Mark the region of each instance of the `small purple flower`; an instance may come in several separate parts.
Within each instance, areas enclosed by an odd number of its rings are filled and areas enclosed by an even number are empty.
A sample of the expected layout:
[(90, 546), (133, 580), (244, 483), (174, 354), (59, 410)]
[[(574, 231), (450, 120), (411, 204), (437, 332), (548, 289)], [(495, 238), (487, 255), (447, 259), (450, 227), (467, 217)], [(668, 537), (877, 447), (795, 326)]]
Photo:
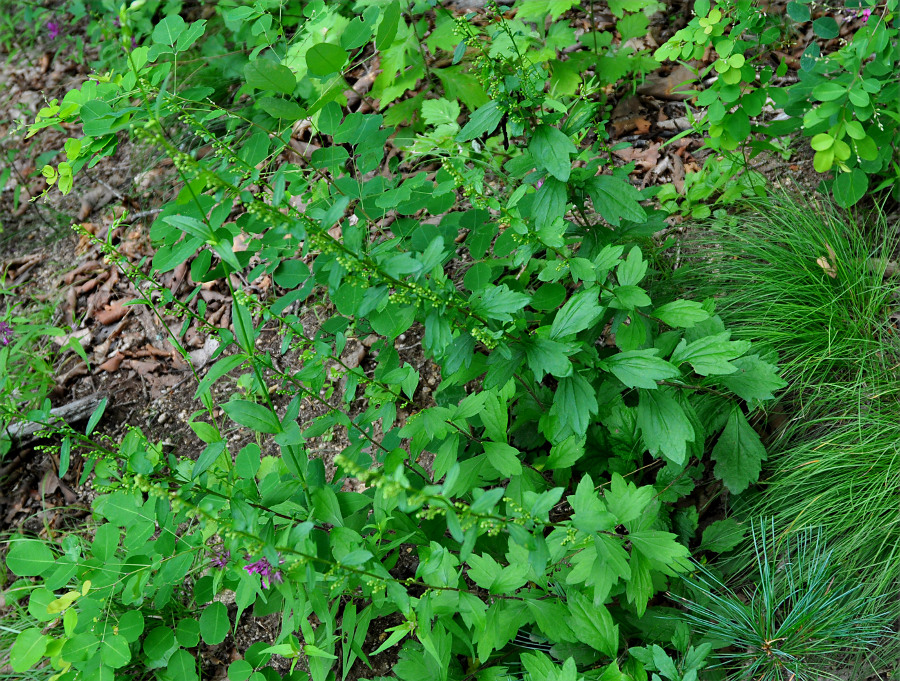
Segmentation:
[[(283, 583), (283, 576), (281, 571), (273, 567), (266, 558), (263, 557), (254, 562), (243, 567), (250, 574), (259, 574), (263, 588), (269, 588), (271, 583)], [(281, 559), (280, 563), (285, 562)]]
[(857, 16), (861, 18), (864, 25), (868, 20), (872, 13), (872, 8), (866, 8), (860, 12)]
[(120, 17), (116, 16), (113, 21), (113, 24), (115, 28), (120, 28), (121, 26)]
[(226, 550), (219, 550), (212, 554), (210, 561), (210, 566), (220, 569), (226, 568), (230, 557), (230, 552)]
[(11, 341), (13, 333), (12, 327), (10, 327), (8, 323), (4, 321), (0, 321), (0, 342), (3, 346), (7, 346)]
[(46, 23), (45, 27), (47, 28), (48, 35), (51, 40), (55, 40), (59, 36), (60, 28), (59, 22), (51, 21)]
[(542, 178), (538, 180), (538, 181), (536, 184), (536, 190), (541, 188), (542, 187), (544, 183), (544, 179)]

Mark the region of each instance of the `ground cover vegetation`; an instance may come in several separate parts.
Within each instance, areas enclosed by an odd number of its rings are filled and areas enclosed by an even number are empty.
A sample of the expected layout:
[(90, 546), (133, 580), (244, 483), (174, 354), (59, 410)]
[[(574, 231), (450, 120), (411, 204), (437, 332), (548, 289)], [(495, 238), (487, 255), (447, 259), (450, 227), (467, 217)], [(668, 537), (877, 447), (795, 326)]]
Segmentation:
[[(14, 580), (4, 593), (12, 608), (0, 635), (15, 635), (8, 659), (12, 673), (57, 679), (337, 679), (373, 677), (371, 660), (390, 654), (390, 679), (566, 680), (813, 679), (836, 672), (875, 648), (890, 652), (898, 592), (894, 511), (895, 349), (891, 319), (896, 226), (838, 209), (890, 204), (896, 197), (898, 104), (896, 0), (837, 8), (790, 1), (783, 15), (747, 2), (695, 2), (690, 20), (655, 50), (633, 47), (662, 4), (648, 0), (609, 1), (610, 30), (599, 30), (594, 6), (569, 0), (526, 0), (466, 13), (426, 1), (190, 3), (85, 1), (61, 11), (29, 6), (13, 17), (61, 34), (77, 20), (100, 48), (95, 77), (42, 107), (26, 134), (61, 128), (73, 134), (43, 168), (48, 192), (72, 193), (83, 173), (127, 143), (171, 159), (176, 190), (152, 221), (153, 260), (133, 263), (114, 242), (79, 228), (131, 280), (189, 366), (185, 335), (193, 322), (220, 342), (209, 368), (194, 373), (191, 428), (204, 446), (192, 458), (132, 428), (120, 442), (97, 434), (105, 400), (81, 430), (51, 418), (48, 381), (18, 382), (28, 366), (47, 378), (46, 359), (25, 338), (65, 332), (6, 313), (0, 362), (17, 368), (1, 386), (5, 417), (52, 423), (61, 479), (76, 456), (87, 460), (80, 482), (96, 490), (87, 530), (10, 536), (4, 561)], [(614, 92), (630, 89), (667, 59), (690, 65), (688, 116), (716, 159), (677, 189), (633, 186), (606, 131)], [(746, 166), (757, 153), (781, 154), (790, 133), (809, 140), (822, 184), (813, 204), (772, 190)], [(222, 643), (248, 614), (280, 618), (276, 640), (251, 644), (218, 671), (203, 652)], [(397, 350), (397, 339), (413, 335), (440, 373), (433, 391)], [(202, 285), (220, 280), (230, 291), (230, 324), (208, 324)], [(349, 74), (366, 74), (377, 107), (350, 111)], [(663, 237), (670, 212), (703, 220), (684, 241)], [(158, 279), (186, 262), (195, 288), (178, 297)], [(346, 444), (332, 462), (311, 455), (313, 443), (338, 431)], [(371, 338), (371, 369), (346, 362), (346, 349)], [(263, 343), (264, 332), (301, 359), (287, 367)], [(7, 50), (26, 50), (36, 34), (7, 30)], [(802, 35), (808, 42), (797, 65), (780, 53)], [(275, 282), (266, 297), (241, 284), (265, 277)], [(300, 311), (317, 301), (320, 323), (310, 329)], [(773, 413), (788, 414), (774, 436), (765, 431)], [(298, 421), (304, 403), (320, 407), (317, 418)], [(299, 152), (291, 141), (302, 129), (311, 138)], [(851, 25), (842, 45), (821, 48)], [(577, 11), (594, 30), (572, 27)], [(673, 249), (688, 254), (674, 268)]]

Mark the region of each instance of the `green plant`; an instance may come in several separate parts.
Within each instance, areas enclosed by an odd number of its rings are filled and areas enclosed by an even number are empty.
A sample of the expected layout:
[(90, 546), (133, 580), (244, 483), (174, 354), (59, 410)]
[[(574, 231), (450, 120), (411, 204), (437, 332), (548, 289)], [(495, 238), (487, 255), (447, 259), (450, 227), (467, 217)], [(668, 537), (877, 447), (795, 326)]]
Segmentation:
[(712, 215), (713, 205), (722, 207), (738, 204), (745, 197), (766, 195), (766, 180), (758, 173), (745, 167), (743, 159), (732, 154), (710, 156), (705, 162), (700, 172), (690, 172), (685, 175), (683, 194), (679, 194), (674, 185), (670, 184), (662, 186), (656, 196), (662, 208), (671, 214), (678, 213), (693, 219), (703, 219)]
[(0, 318), (0, 429), (0, 459), (10, 450), (13, 442), (7, 430), (13, 419), (21, 418), (34, 410), (49, 410), (49, 402), (47, 398), (54, 386), (54, 358), (61, 352), (71, 348), (86, 360), (85, 353), (78, 341), (73, 338), (58, 349), (50, 342), (51, 338), (65, 336), (65, 331), (50, 323), (51, 307), (18, 295), (15, 286), (6, 286), (4, 275), (0, 280), (0, 299), (6, 308)]
[[(383, 114), (346, 111), (344, 77), (376, 51), (400, 64), (418, 52), (415, 7), (407, 24), (401, 2), (373, 4), (352, 21), (314, 1), (289, 32), (266, 7), (218, 7), (222, 24), (167, 15), (138, 48), (122, 43), (128, 62), (42, 110), (31, 132), (61, 121), (81, 122), (84, 135), (66, 142), (67, 165), (47, 174), (69, 192), (82, 167), (113, 151), (125, 133), (168, 154), (177, 173), (178, 195), (163, 206), (149, 233), (159, 249), (145, 269), (127, 261), (110, 242), (97, 242), (165, 324), (174, 347), (189, 361), (182, 339), (191, 324), (222, 341), (205, 376), (196, 375), (198, 408), (188, 421), (203, 447), (197, 459), (165, 450), (134, 429), (118, 444), (61, 426), (62, 449), (88, 457), (83, 480), (94, 471), (96, 536), (51, 542), (15, 536), (5, 563), (16, 575), (38, 578), (30, 601), (51, 626), (28, 629), (16, 643), (22, 669), (47, 658), (63, 680), (126, 677), (143, 668), (161, 679), (196, 679), (196, 646), (220, 644), (244, 612), (282, 615), (277, 642), (248, 650), (228, 669), (231, 678), (275, 678), (267, 660), (278, 654), (323, 681), (390, 649), (399, 656), (392, 673), (405, 680), (501, 677), (516, 664), (563, 678), (644, 679), (650, 665), (632, 643), (665, 643), (687, 679), (705, 664), (706, 647), (692, 648), (684, 627), (668, 623), (657, 597), (684, 570), (700, 516), (684, 499), (702, 478), (739, 495), (755, 482), (766, 453), (748, 419), (785, 384), (750, 342), (732, 340), (712, 301), (653, 300), (647, 291), (655, 275), (639, 242), (658, 229), (662, 215), (646, 210), (625, 169), (612, 169), (605, 141), (590, 134), (600, 109), (593, 88), (583, 87), (572, 110), (546, 96), (548, 72), (522, 54), (518, 24), (494, 26), (475, 66), (492, 98), (476, 107), (460, 129), (451, 95), (422, 108), (434, 129), (420, 159), (384, 157), (395, 129)], [(247, 47), (229, 66), (240, 82), (226, 106), (209, 86), (183, 89), (184, 64), (198, 51), (226, 52), (234, 44)], [(396, 349), (399, 336), (415, 333), (441, 377), (429, 398), (419, 373)], [(219, 279), (229, 288), (231, 326), (210, 327), (199, 286)], [(320, 147), (303, 161), (285, 157), (298, 120), (307, 120)], [(196, 289), (179, 299), (153, 279), (187, 261)], [(264, 329), (275, 331), (300, 360), (287, 369), (256, 345)], [(341, 360), (349, 341), (375, 334), (370, 370)], [(296, 309), (309, 300), (327, 300), (319, 329), (304, 328)], [(332, 435), (344, 445), (330, 476), (314, 445)], [(238, 273), (249, 281), (272, 277), (271, 298), (240, 287)], [(364, 649), (365, 632), (376, 620), (388, 634), (375, 650)], [(515, 642), (529, 636), (544, 642), (551, 657), (525, 650)], [(187, 136), (213, 150), (203, 157), (174, 142)], [(400, 95), (386, 79), (374, 85), (384, 101)], [(215, 400), (211, 388), (220, 378), (226, 387), (227, 401)], [(481, 35), (463, 30), (460, 54)], [(411, 164), (437, 160), (426, 173)], [(311, 402), (319, 415), (300, 419)]]
[(896, 267), (893, 261), (899, 244), (882, 211), (860, 223), (845, 216), (826, 202), (815, 203), (781, 191), (768, 198), (748, 200), (736, 215), (711, 219), (709, 231), (687, 239), (683, 246), (691, 265), (675, 273), (679, 285), (695, 289), (697, 297), (718, 296), (722, 316), (739, 338), (760, 340), (777, 352), (797, 403), (812, 410), (829, 409), (844, 398), (852, 403), (891, 393), (890, 369), (897, 361), (897, 340), (889, 319), (896, 304), (891, 279)]
[(44, 667), (23, 672), (16, 672), (11, 669), (11, 654), (17, 637), (24, 631), (40, 624), (38, 620), (28, 612), (26, 596), (30, 590), (26, 580), (20, 580), (9, 585), (4, 584), (4, 588), (0, 593), (0, 670), (0, 678), (4, 681), (45, 681), (53, 675), (53, 670), (48, 667)]
[[(655, 52), (656, 59), (688, 60), (701, 58), (708, 47), (712, 47), (718, 59), (698, 71), (696, 83), (715, 73), (717, 79), (697, 96), (696, 103), (707, 109), (696, 127), (709, 135), (707, 143), (715, 149), (734, 150), (740, 147), (752, 156), (763, 150), (778, 151), (768, 140), (801, 129), (815, 151), (814, 168), (822, 174), (834, 170), (835, 178), (826, 183), (838, 205), (849, 208), (871, 192), (892, 188), (892, 196), (897, 200), (900, 174), (897, 143), (900, 120), (900, 82), (896, 78), (897, 0), (870, 3), (848, 2), (843, 21), (864, 15), (864, 24), (834, 53), (822, 54), (819, 42), (810, 41), (800, 60), (799, 83), (784, 87), (776, 85), (773, 77), (787, 74), (787, 62), (783, 59), (775, 70), (766, 63), (771, 51), (820, 11), (806, 2), (789, 2), (786, 17), (759, 11), (749, 0), (729, 0), (714, 6), (707, 0), (695, 3), (695, 18)], [(838, 36), (841, 30), (835, 17), (825, 13), (811, 22), (816, 39), (829, 40)], [(764, 125), (757, 121), (768, 99), (787, 114), (787, 119)]]
[(714, 572), (698, 564), (693, 574), (684, 578), (691, 596), (680, 599), (687, 611), (686, 618), (701, 632), (727, 649), (717, 654), (734, 679), (758, 679), (762, 681), (801, 681), (833, 676), (835, 667), (850, 654), (865, 651), (892, 634), (886, 613), (870, 613), (870, 600), (861, 595), (862, 585), (847, 574), (818, 531), (811, 529), (776, 533), (774, 525), (764, 520), (755, 525), (753, 540), (757, 571), (752, 582), (739, 587), (726, 586)]

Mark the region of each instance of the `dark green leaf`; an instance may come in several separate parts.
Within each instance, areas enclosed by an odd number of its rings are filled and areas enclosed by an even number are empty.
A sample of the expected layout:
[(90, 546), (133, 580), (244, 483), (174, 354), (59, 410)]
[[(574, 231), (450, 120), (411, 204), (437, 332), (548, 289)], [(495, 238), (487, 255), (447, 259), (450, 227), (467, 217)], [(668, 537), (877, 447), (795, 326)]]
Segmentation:
[(662, 388), (654, 391), (641, 390), (637, 414), (637, 425), (640, 430), (647, 449), (655, 456), (661, 454), (676, 464), (683, 464), (686, 458), (688, 442), (693, 442), (695, 435), (694, 430), (682, 407), (673, 396), (670, 388)]
[(731, 493), (738, 494), (745, 490), (758, 479), (763, 461), (767, 459), (765, 450), (756, 431), (751, 428), (739, 407), (733, 407), (727, 423), (712, 452), (712, 457), (716, 464), (714, 470), (716, 476), (723, 481)]
[(573, 295), (557, 313), (550, 330), (550, 338), (556, 339), (574, 334), (588, 328), (596, 322), (605, 310), (599, 303), (599, 288), (581, 290)]
[(570, 155), (578, 152), (571, 139), (557, 128), (542, 123), (534, 131), (529, 144), (529, 150), (536, 163), (557, 179), (563, 182), (568, 181), (571, 170)]
[(858, 168), (854, 168), (848, 172), (842, 172), (838, 174), (834, 182), (832, 189), (835, 201), (841, 208), (848, 208), (856, 204), (866, 193), (868, 189), (868, 179), (866, 173)]
[(746, 535), (746, 529), (742, 524), (731, 518), (715, 521), (704, 530), (700, 547), (701, 550), (706, 550), (721, 553), (729, 550), (741, 543)]
[(656, 308), (652, 315), (669, 326), (675, 328), (690, 328), (699, 322), (703, 321), (710, 316), (699, 302), (683, 300), (677, 300)]
[(738, 369), (734, 373), (720, 377), (718, 381), (748, 403), (754, 400), (760, 401), (772, 399), (775, 392), (786, 386), (786, 382), (778, 375), (777, 367), (762, 360), (756, 354), (745, 357), (739, 357), (730, 363)]
[(305, 110), (292, 101), (274, 97), (263, 97), (258, 100), (258, 105), (267, 113), (274, 118), (283, 119), (290, 121), (297, 121), (306, 116)]
[(222, 408), (230, 418), (240, 425), (247, 427), (255, 431), (273, 434), (282, 431), (281, 425), (275, 414), (267, 407), (250, 401), (238, 399), (232, 399), (231, 401), (221, 404)]
[(496, 129), (503, 117), (503, 112), (498, 107), (497, 102), (492, 100), (479, 108), (472, 114), (469, 121), (456, 136), (456, 141), (461, 142), (465, 142), (471, 140), (484, 134), (490, 134)]
[(401, 12), (400, 3), (395, 0), (383, 10), (381, 21), (378, 27), (375, 42), (375, 48), (379, 51), (383, 51), (392, 45), (397, 33)]
[(829, 15), (815, 20), (813, 23), (813, 29), (815, 33), (819, 38), (830, 39), (837, 37), (840, 31), (839, 27), (835, 19)]
[(155, 26), (151, 36), (153, 42), (170, 46), (173, 46), (179, 37), (185, 29), (185, 20), (175, 12), (167, 16)]
[(678, 366), (685, 362), (691, 363), (696, 373), (705, 376), (713, 374), (717, 375), (734, 373), (738, 368), (730, 362), (742, 355), (750, 348), (751, 344), (747, 341), (730, 341), (730, 331), (703, 337), (689, 344), (683, 339), (676, 348), (670, 360), (672, 364)]
[(614, 226), (618, 226), (622, 218), (636, 222), (641, 222), (646, 219), (646, 214), (639, 202), (640, 194), (637, 189), (627, 182), (621, 179), (607, 175), (600, 175), (592, 178), (586, 187), (596, 210), (605, 220)]
[(810, 11), (807, 5), (797, 2), (789, 2), (787, 5), (786, 10), (789, 17), (795, 22), (802, 23), (809, 21), (810, 17)]
[(672, 364), (658, 357), (659, 349), (653, 348), (619, 353), (603, 361), (600, 366), (612, 373), (629, 388), (657, 389), (657, 381), (681, 376), (680, 370)]

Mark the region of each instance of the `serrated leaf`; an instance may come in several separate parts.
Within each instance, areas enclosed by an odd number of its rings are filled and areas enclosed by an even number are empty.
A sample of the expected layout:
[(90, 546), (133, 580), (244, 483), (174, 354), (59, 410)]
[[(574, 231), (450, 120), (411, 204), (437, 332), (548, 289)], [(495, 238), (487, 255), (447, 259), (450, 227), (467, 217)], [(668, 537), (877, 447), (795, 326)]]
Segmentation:
[(746, 534), (746, 529), (742, 524), (731, 518), (726, 518), (712, 523), (703, 531), (700, 549), (721, 553), (730, 550), (742, 542)]
[(503, 112), (499, 109), (496, 101), (493, 100), (480, 107), (473, 113), (468, 122), (462, 129), (456, 137), (456, 142), (465, 142), (485, 134), (493, 133), (499, 124), (503, 117)]
[(572, 376), (573, 366), (567, 355), (574, 353), (577, 347), (573, 344), (560, 342), (542, 338), (534, 337), (525, 345), (526, 357), (529, 367), (534, 374), (536, 381), (541, 382), (545, 374), (549, 374), (559, 378)]
[(563, 424), (568, 425), (577, 436), (584, 436), (591, 421), (591, 416), (597, 414), (598, 406), (596, 393), (589, 382), (576, 372), (570, 377), (560, 379), (551, 412), (559, 418)]
[(592, 326), (600, 317), (605, 309), (599, 304), (599, 289), (595, 288), (580, 291), (573, 295), (557, 313), (551, 326), (550, 337), (556, 339), (577, 333)]
[(645, 557), (652, 568), (660, 571), (667, 575), (671, 575), (691, 569), (690, 554), (688, 548), (678, 542), (675, 534), (658, 530), (642, 530), (633, 532), (627, 536), (633, 548)]
[(473, 312), (503, 322), (512, 321), (513, 315), (523, 308), (531, 300), (527, 294), (513, 291), (504, 283), (499, 286), (487, 286), (473, 294), (469, 300)]
[(646, 218), (646, 214), (640, 203), (640, 194), (637, 189), (624, 180), (607, 175), (600, 175), (592, 178), (586, 187), (594, 205), (594, 209), (608, 222), (614, 226), (619, 226), (622, 218), (636, 222), (643, 222)]
[(518, 456), (518, 450), (504, 442), (484, 442), (483, 445), (488, 462), (504, 477), (510, 477), (522, 473), (522, 466)]
[(651, 348), (618, 353), (603, 361), (601, 367), (610, 371), (624, 384), (630, 388), (657, 389), (657, 381), (681, 376), (681, 371), (671, 363), (658, 357), (659, 349)]
[(635, 245), (630, 251), (626, 259), (620, 262), (617, 268), (617, 280), (620, 285), (637, 285), (643, 279), (646, 274), (648, 266), (647, 262), (643, 260), (641, 249)]
[(785, 381), (779, 376), (777, 367), (764, 361), (757, 355), (736, 358), (730, 363), (737, 369), (734, 373), (720, 377), (719, 382), (747, 402), (768, 400), (774, 398), (774, 393), (787, 385)]
[(696, 324), (707, 319), (710, 315), (703, 307), (701, 303), (695, 301), (681, 300), (677, 300), (658, 307), (651, 315), (667, 325), (674, 328), (691, 328)]
[(689, 344), (683, 339), (676, 348), (670, 360), (672, 364), (679, 366), (685, 362), (690, 363), (696, 373), (705, 376), (714, 374), (718, 375), (731, 374), (737, 371), (737, 367), (729, 362), (744, 354), (752, 345), (747, 341), (730, 341), (730, 332), (726, 332), (703, 337)]
[(655, 487), (649, 485), (638, 488), (634, 483), (628, 482), (617, 473), (613, 473), (610, 486), (606, 491), (604, 496), (609, 512), (613, 514), (620, 524), (627, 525), (638, 518), (652, 501), (656, 495)]
[(714, 470), (716, 477), (722, 480), (731, 493), (738, 494), (745, 490), (758, 479), (762, 464), (767, 458), (765, 450), (757, 433), (749, 424), (741, 410), (734, 406), (729, 416), (727, 423), (712, 452), (712, 458), (716, 462)]
[(667, 387), (651, 391), (641, 390), (637, 412), (637, 424), (648, 451), (655, 456), (661, 454), (676, 464), (684, 463), (687, 453), (687, 443), (694, 441), (695, 433), (690, 421), (681, 406)]
[(535, 129), (529, 144), (529, 149), (535, 162), (558, 180), (564, 182), (568, 181), (571, 171), (570, 155), (578, 152), (571, 139), (564, 133), (557, 128), (542, 123)]
[(619, 638), (618, 627), (614, 622), (606, 606), (593, 603), (576, 590), (572, 589), (567, 592), (567, 602), (570, 613), (567, 622), (580, 641), (586, 644), (610, 657), (615, 657), (618, 651)]

